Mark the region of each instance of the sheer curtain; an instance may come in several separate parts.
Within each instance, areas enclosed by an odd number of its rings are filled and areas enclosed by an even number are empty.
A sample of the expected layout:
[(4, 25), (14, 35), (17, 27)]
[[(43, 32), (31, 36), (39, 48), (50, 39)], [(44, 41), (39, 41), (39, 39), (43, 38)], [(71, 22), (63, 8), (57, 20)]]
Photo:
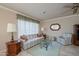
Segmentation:
[(28, 35), (35, 34), (39, 33), (39, 21), (34, 20), (23, 16), (21, 15), (17, 15), (18, 23), (18, 37), (22, 35)]

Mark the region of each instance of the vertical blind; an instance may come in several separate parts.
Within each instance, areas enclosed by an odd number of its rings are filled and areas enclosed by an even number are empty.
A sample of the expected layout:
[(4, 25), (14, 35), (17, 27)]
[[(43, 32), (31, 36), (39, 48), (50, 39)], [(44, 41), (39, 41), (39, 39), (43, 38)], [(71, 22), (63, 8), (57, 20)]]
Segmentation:
[(17, 15), (18, 23), (18, 37), (22, 35), (28, 35), (35, 34), (39, 33), (39, 21), (34, 20), (21, 15)]

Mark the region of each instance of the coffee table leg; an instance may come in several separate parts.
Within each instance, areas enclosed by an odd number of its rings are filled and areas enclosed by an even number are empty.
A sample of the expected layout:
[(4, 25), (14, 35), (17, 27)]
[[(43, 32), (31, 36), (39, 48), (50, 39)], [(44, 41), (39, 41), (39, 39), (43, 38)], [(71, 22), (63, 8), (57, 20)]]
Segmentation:
[(46, 50), (48, 50), (48, 45), (46, 45)]

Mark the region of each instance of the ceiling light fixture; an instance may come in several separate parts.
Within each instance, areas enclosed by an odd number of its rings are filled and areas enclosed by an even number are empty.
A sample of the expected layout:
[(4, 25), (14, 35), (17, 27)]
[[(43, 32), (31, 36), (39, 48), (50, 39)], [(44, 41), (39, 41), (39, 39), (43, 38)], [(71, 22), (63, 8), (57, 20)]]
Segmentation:
[(43, 11), (43, 14), (46, 14), (46, 11)]

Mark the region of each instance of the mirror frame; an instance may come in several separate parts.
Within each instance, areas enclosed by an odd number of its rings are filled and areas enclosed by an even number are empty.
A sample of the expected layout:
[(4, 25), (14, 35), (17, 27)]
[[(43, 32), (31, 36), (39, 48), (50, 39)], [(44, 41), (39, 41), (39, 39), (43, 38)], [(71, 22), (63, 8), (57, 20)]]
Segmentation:
[[(56, 23), (52, 24), (51, 23), (50, 28), (52, 31), (57, 31), (61, 28), (60, 24)], [(53, 25), (58, 25), (59, 27), (60, 28), (56, 29), (51, 28)]]

